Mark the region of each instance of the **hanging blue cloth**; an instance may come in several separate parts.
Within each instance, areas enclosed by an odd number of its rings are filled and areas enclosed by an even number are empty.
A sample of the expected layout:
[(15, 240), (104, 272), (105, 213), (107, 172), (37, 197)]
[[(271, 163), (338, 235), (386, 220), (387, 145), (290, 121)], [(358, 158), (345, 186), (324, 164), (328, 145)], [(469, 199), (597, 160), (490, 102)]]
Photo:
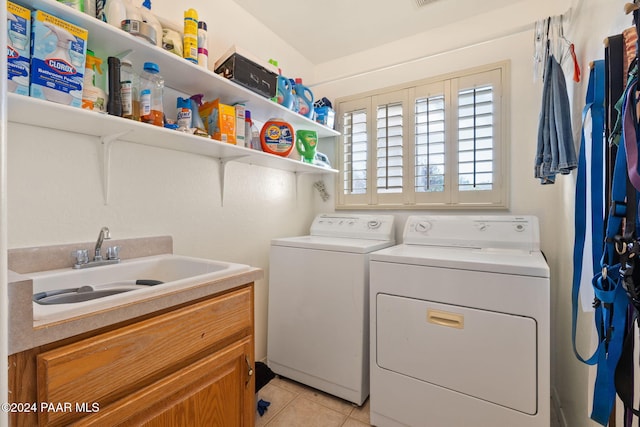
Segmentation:
[(541, 179), (541, 184), (554, 184), (556, 173), (567, 174), (577, 167), (577, 157), (572, 132), (570, 107), (566, 84), (565, 76), (561, 66), (553, 56), (549, 54), (545, 68), (542, 99), (542, 106), (539, 124), (535, 168), (535, 178)]

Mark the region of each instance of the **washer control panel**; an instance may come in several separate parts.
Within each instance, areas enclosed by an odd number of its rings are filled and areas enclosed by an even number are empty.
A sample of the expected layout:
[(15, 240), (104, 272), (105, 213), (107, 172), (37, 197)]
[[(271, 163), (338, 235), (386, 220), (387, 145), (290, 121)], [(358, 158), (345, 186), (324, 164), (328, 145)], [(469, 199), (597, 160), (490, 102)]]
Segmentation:
[(442, 215), (440, 216), (410, 216), (405, 225), (403, 243), (407, 244), (450, 247), (460, 247), (486, 249), (510, 249), (534, 251), (539, 249), (539, 227), (537, 218), (533, 216), (480, 216)]
[(393, 240), (394, 236), (393, 223), (395, 218), (391, 215), (361, 215), (339, 214), (319, 214), (314, 220), (311, 226), (310, 234), (318, 236), (326, 236), (352, 238), (358, 238), (380, 240)]

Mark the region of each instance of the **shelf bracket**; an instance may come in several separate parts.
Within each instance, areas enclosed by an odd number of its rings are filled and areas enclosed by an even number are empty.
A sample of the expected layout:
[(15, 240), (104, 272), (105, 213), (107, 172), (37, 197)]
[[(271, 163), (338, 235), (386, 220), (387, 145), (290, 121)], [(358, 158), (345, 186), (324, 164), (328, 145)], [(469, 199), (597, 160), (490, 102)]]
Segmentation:
[(295, 197), (296, 203), (298, 202), (298, 198), (300, 182), (301, 173), (297, 171), (294, 172), (295, 180)]
[(238, 155), (240, 156), (235, 156), (223, 158), (219, 159), (220, 166), (219, 169), (220, 193), (221, 202), (221, 206), (224, 206), (224, 199), (225, 179), (225, 175), (226, 167), (227, 163), (235, 161), (242, 158), (249, 157), (246, 155)]
[(109, 196), (109, 180), (110, 166), (111, 144), (123, 136), (129, 133), (131, 130), (111, 135), (103, 136), (100, 138), (101, 150), (99, 150), (101, 173), (103, 192), (104, 204), (108, 206)]

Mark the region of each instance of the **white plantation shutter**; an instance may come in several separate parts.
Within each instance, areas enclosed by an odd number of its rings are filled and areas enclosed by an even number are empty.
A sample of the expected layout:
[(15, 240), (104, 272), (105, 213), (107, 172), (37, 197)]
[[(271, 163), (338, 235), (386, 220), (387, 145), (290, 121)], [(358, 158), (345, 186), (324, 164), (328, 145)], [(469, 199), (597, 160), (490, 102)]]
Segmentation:
[(377, 106), (377, 119), (376, 124), (377, 146), (376, 156), (377, 164), (377, 193), (398, 193), (402, 192), (403, 186), (403, 107), (402, 103), (393, 103)]
[(454, 96), (456, 119), (454, 124), (457, 141), (456, 157), (454, 162), (455, 172), (455, 185), (458, 191), (453, 192), (453, 202), (462, 204), (489, 205), (495, 204), (504, 199), (502, 169), (501, 165), (502, 133), (501, 107), (502, 93), (501, 87), (502, 71), (498, 69), (459, 78), (452, 81), (452, 92)]
[(375, 118), (371, 132), (375, 137), (374, 167), (373, 174), (375, 181), (375, 189), (371, 195), (371, 203), (375, 205), (402, 204), (404, 199), (407, 141), (407, 127), (405, 123), (408, 111), (408, 96), (406, 90), (401, 90), (373, 96), (371, 100)]
[(493, 86), (483, 86), (476, 88), (462, 90), (458, 94), (458, 187), (460, 191), (491, 190), (493, 183), (493, 103)]
[(415, 192), (443, 192), (445, 188), (445, 102), (444, 95), (428, 97), (416, 99), (415, 106)]
[(369, 118), (370, 102), (357, 101), (346, 103), (339, 117), (339, 122), (342, 135), (342, 151), (338, 162), (342, 177), (341, 182), (342, 189), (338, 196), (338, 200), (345, 203), (368, 203), (368, 190), (370, 189), (368, 171), (370, 151), (369, 146)]
[(503, 175), (505, 170), (504, 163), (508, 154), (502, 138), (506, 131), (502, 115), (505, 110), (504, 88), (507, 84), (508, 64), (503, 63), (468, 72), (423, 82), (342, 101), (338, 105), (342, 120), (341, 161), (339, 167), (343, 174), (339, 187), (338, 207), (437, 207), (454, 208), (477, 207), (507, 207), (507, 187)]
[(343, 133), (345, 138), (344, 151), (345, 166), (344, 173), (344, 186), (345, 194), (364, 194), (367, 190), (367, 156), (368, 150), (367, 127), (367, 113), (364, 109), (359, 111), (349, 112), (344, 115), (344, 126)]
[(414, 110), (413, 119), (414, 126), (413, 147), (412, 184), (414, 192), (412, 201), (418, 205), (423, 204), (439, 205), (447, 203), (449, 199), (448, 190), (450, 185), (448, 177), (447, 158), (451, 149), (447, 146), (449, 114), (449, 103), (446, 94), (449, 90), (449, 82), (439, 82), (418, 86), (410, 91)]

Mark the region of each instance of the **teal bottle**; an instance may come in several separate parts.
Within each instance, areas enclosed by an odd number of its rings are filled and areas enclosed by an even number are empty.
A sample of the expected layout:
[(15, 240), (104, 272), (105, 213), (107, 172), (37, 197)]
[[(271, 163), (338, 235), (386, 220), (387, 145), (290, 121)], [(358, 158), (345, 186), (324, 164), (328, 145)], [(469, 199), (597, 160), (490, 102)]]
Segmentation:
[(313, 106), (314, 98), (312, 91), (307, 87), (302, 84), (302, 79), (296, 77), (294, 86), (295, 96), (298, 102), (298, 107), (297, 112), (302, 115), (311, 119), (313, 118), (314, 110)]
[(293, 104), (292, 84), (291, 84), (290, 80), (278, 74), (277, 79), (277, 102), (282, 105), (286, 108), (291, 109)]

